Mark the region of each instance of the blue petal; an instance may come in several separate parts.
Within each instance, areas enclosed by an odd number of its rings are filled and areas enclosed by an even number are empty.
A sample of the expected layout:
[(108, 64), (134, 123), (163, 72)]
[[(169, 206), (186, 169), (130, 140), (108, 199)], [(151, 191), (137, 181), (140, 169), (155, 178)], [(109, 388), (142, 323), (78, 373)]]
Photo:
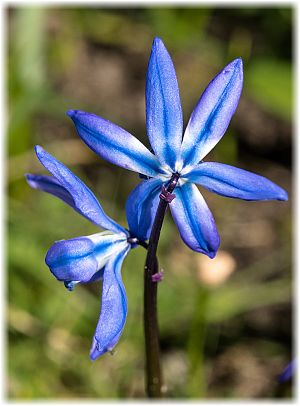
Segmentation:
[(190, 183), (186, 183), (181, 186), (175, 188), (176, 197), (170, 204), (171, 213), (180, 233), (182, 240), (193, 250), (207, 255), (211, 258), (214, 258), (218, 249), (220, 241), (217, 229), (213, 217), (202, 196), (196, 186)]
[(101, 310), (99, 320), (96, 329), (90, 354), (90, 358), (94, 360), (108, 351), (111, 351), (117, 343), (123, 330), (127, 315), (127, 302), (125, 289), (121, 277), (121, 268), (123, 261), (130, 248), (126, 248), (116, 256), (110, 259), (105, 266), (103, 278), (102, 297)]
[(170, 56), (163, 43), (159, 38), (155, 38), (153, 43), (151, 55), (149, 61), (146, 82), (146, 122), (149, 139), (152, 147), (161, 164), (170, 167), (172, 171), (177, 171), (176, 163), (180, 153), (183, 131), (183, 120), (178, 85), (175, 70)]
[(84, 283), (91, 282), (99, 279), (102, 275), (97, 273), (103, 268), (110, 257), (121, 251), (128, 246), (127, 240), (125, 236), (121, 235), (103, 233), (99, 233), (91, 236), (81, 237), (68, 240), (62, 240), (55, 243), (49, 250), (46, 256), (45, 261), (53, 275), (60, 281), (68, 282), (73, 281)]
[(44, 191), (57, 197), (62, 200), (76, 210), (77, 210), (73, 199), (71, 194), (63, 187), (60, 184), (54, 177), (50, 176), (41, 175), (25, 174), (28, 183), (32, 188)]
[(130, 233), (134, 237), (136, 237), (141, 240), (147, 240), (149, 239), (154, 219), (159, 202), (159, 196), (162, 185), (162, 181), (158, 179), (150, 179), (142, 182), (132, 191), (127, 200), (126, 205), (126, 212)]
[(198, 165), (187, 174), (182, 176), (191, 182), (197, 183), (211, 191), (223, 196), (248, 200), (287, 200), (288, 198), (287, 193), (281, 188), (269, 180), (261, 176), (239, 168), (220, 163), (212, 162), (204, 162)]
[(289, 363), (279, 377), (279, 381), (280, 383), (284, 383), (291, 379), (295, 374), (296, 368), (296, 358)]
[(217, 144), (224, 134), (235, 111), (241, 94), (243, 82), (243, 70), (242, 61), (240, 58), (233, 61), (222, 70), (213, 80), (208, 86), (200, 98), (191, 116), (185, 132), (182, 147), (182, 154), (183, 166), (198, 164), (213, 148)]
[(153, 177), (160, 171), (160, 166), (157, 159), (141, 142), (128, 132), (114, 124), (97, 116), (97, 115), (76, 110), (70, 110), (67, 113), (74, 122), (79, 135), (86, 144), (95, 152), (107, 161), (122, 167), (148, 176)]
[(82, 215), (97, 225), (105, 229), (118, 233), (122, 232), (126, 234), (125, 230), (113, 220), (105, 214), (100, 204), (90, 189), (76, 176), (65, 166), (44, 150), (40, 146), (36, 146), (35, 148), (37, 156), (42, 164), (55, 178), (55, 180), (50, 178), (44, 177), (40, 178), (34, 175), (29, 175), (28, 183), (33, 187), (55, 195), (67, 203)]

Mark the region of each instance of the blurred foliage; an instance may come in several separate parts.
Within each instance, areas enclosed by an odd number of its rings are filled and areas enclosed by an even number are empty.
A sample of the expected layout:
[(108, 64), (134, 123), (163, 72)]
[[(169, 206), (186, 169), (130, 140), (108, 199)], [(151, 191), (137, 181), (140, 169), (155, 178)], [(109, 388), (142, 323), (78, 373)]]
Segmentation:
[[(45, 253), (55, 240), (94, 233), (96, 228), (55, 198), (29, 189), (22, 175), (26, 172), (43, 172), (33, 155), (33, 146), (38, 142), (66, 164), (91, 187), (110, 216), (125, 225), (124, 203), (129, 191), (139, 182), (137, 177), (100, 160), (81, 143), (65, 114), (66, 109), (75, 108), (95, 112), (129, 130), (145, 142), (144, 90), (146, 69), (153, 36), (162, 37), (173, 58), (177, 72), (186, 120), (207, 83), (231, 59), (242, 56), (245, 67), (245, 83), (242, 100), (251, 100), (260, 114), (270, 114), (271, 121), (291, 128), (293, 107), (292, 32), (293, 9), (281, 6), (265, 8), (171, 7), (120, 8), (76, 7), (71, 8), (17, 6), (7, 9), (8, 49), (7, 62), (8, 118), (7, 147), (8, 151), (7, 242), (8, 286), (7, 322), (9, 335), (7, 397), (15, 400), (89, 398), (144, 398), (143, 370), (144, 356), (142, 321), (144, 251), (141, 247), (133, 251), (124, 262), (123, 275), (129, 303), (128, 321), (114, 356), (106, 355), (94, 363), (89, 360), (88, 354), (100, 307), (101, 285), (78, 286), (72, 294), (55, 280), (44, 263)], [(165, 270), (165, 280), (159, 287), (159, 313), (163, 365), (168, 398), (288, 398), (293, 395), (290, 383), (279, 387), (277, 377), (292, 356), (291, 293), (291, 226), (290, 203), (267, 202), (253, 203), (225, 199), (204, 193), (219, 228), (222, 249), (235, 263), (233, 274), (225, 276), (225, 262), (221, 260), (221, 267), (214, 282), (203, 283), (206, 266), (199, 262), (199, 255), (191, 252), (184, 246), (170, 218), (165, 219), (159, 250), (160, 263)], [(212, 158), (263, 174), (291, 192), (290, 155), (285, 161), (290, 163), (283, 167), (272, 154), (258, 158), (237, 142), (243, 135), (242, 127), (246, 113), (239, 109), (226, 135), (212, 154)], [(252, 124), (255, 132), (264, 134), (264, 121), (258, 122), (253, 114)], [(291, 143), (290, 131), (287, 136), (286, 143)], [(262, 135), (260, 145), (266, 141)]]
[(286, 119), (291, 119), (293, 109), (292, 76), (291, 66), (289, 62), (279, 60), (265, 59), (261, 58), (256, 60), (252, 65), (247, 72), (248, 76), (247, 90), (257, 101), (263, 107)]

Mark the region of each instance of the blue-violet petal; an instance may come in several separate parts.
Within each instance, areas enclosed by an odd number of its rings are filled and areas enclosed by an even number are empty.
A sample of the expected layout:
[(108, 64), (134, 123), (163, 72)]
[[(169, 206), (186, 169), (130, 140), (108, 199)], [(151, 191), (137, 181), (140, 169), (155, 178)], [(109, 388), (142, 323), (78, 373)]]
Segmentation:
[(130, 248), (125, 248), (122, 252), (110, 259), (105, 266), (103, 279), (101, 310), (100, 315), (96, 329), (90, 354), (90, 358), (94, 360), (108, 351), (111, 351), (117, 343), (123, 330), (126, 321), (127, 313), (127, 301), (125, 289), (121, 277), (121, 267), (124, 259)]
[(289, 363), (279, 377), (279, 381), (280, 383), (284, 383), (290, 380), (294, 377), (296, 370), (297, 367), (296, 362), (296, 358)]
[(215, 162), (204, 162), (194, 167), (189, 173), (182, 176), (188, 180), (188, 181), (196, 183), (206, 188), (211, 191), (223, 196), (248, 200), (287, 200), (289, 195), (280, 187), (266, 178), (248, 171), (228, 165)]
[(170, 204), (171, 213), (180, 233), (182, 240), (193, 250), (207, 255), (211, 258), (214, 258), (218, 249), (220, 241), (214, 219), (204, 199), (196, 186), (190, 183), (184, 183), (183, 185), (175, 188), (174, 192), (177, 196)]
[(88, 236), (76, 238), (68, 240), (62, 240), (53, 244), (46, 255), (45, 261), (50, 270), (59, 281), (75, 281), (83, 283), (91, 282), (99, 279), (102, 275), (100, 271), (105, 265), (108, 260), (128, 246), (127, 240), (125, 236), (120, 234), (108, 234), (105, 232)]
[(173, 171), (177, 171), (176, 163), (180, 153), (183, 131), (183, 121), (181, 105), (177, 80), (175, 71), (172, 60), (161, 39), (155, 38), (153, 42), (152, 50), (149, 61), (146, 80), (146, 123), (148, 136), (152, 147), (161, 164), (169, 167)]
[(155, 156), (135, 137), (120, 127), (94, 114), (76, 110), (71, 110), (67, 112), (73, 121), (79, 135), (86, 144), (96, 153), (106, 160), (121, 167), (152, 177), (161, 172), (159, 162)]
[(162, 181), (158, 179), (149, 179), (141, 182), (130, 194), (126, 203), (126, 214), (130, 232), (134, 236), (142, 240), (147, 240), (149, 239), (156, 212), (159, 202), (159, 196), (162, 185)]
[(48, 193), (53, 195), (57, 197), (69, 205), (77, 211), (76, 205), (72, 196), (53, 176), (40, 175), (30, 174), (25, 174), (26, 178), (29, 185), (34, 189), (40, 190)]
[[(65, 166), (51, 155), (45, 151), (42, 147), (36, 145), (35, 149), (38, 158), (42, 164), (55, 178), (57, 182), (49, 181), (49, 177), (45, 182), (45, 178), (39, 178), (35, 177), (33, 183), (32, 180), (34, 175), (29, 175), (29, 184), (34, 187), (55, 195), (71, 205), (75, 210), (95, 224), (103, 228), (116, 233), (122, 233), (126, 234), (125, 230), (118, 224), (108, 216), (106, 215), (97, 199), (90, 189), (76, 176)], [(62, 193), (62, 189), (56, 188), (56, 194), (54, 191), (56, 182), (67, 192)]]
[(182, 149), (182, 156), (183, 166), (193, 165), (198, 163), (210, 152), (223, 136), (236, 109), (241, 94), (243, 82), (243, 71), (242, 60), (239, 58), (233, 61), (224, 68), (212, 81), (208, 86), (200, 98), (191, 116), (183, 138)]

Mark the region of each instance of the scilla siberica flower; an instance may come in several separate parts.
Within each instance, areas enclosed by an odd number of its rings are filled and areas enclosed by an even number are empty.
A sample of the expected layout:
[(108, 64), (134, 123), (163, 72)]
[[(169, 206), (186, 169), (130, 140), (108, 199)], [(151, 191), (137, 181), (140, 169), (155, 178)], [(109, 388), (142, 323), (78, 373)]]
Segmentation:
[(40, 147), (36, 146), (36, 153), (41, 163), (53, 176), (26, 174), (27, 180), (31, 187), (47, 192), (61, 199), (83, 216), (98, 226), (109, 231), (101, 232), (93, 235), (55, 242), (46, 255), (46, 262), (51, 271), (58, 280), (64, 282), (66, 287), (71, 291), (76, 283), (86, 283), (103, 279), (101, 312), (94, 337), (90, 355), (92, 360), (113, 349), (120, 337), (124, 326), (127, 314), (127, 302), (125, 290), (121, 278), (121, 266), (124, 259), (130, 249), (135, 247), (135, 239), (132, 234), (106, 215), (97, 199), (90, 189), (76, 176), (60, 162)]
[(287, 200), (287, 193), (280, 187), (263, 177), (235, 167), (215, 162), (202, 162), (203, 158), (210, 152), (223, 136), (236, 109), (242, 91), (243, 77), (242, 59), (238, 58), (227, 65), (210, 83), (200, 98), (193, 112), (183, 136), (183, 120), (178, 85), (172, 60), (161, 40), (157, 37), (153, 43), (146, 79), (146, 124), (149, 140), (155, 155), (131, 134), (114, 124), (93, 114), (75, 110), (68, 111), (68, 115), (73, 119), (79, 135), (88, 146), (103, 158), (117, 165), (142, 174), (146, 178), (131, 193), (127, 201), (128, 224), (137, 237), (144, 236), (149, 237), (158, 204), (162, 186), (167, 186), (171, 179), (176, 182), (175, 195), (170, 196), (170, 210), (184, 242), (193, 250), (208, 255), (211, 259), (215, 256), (220, 242), (216, 226), (212, 215), (195, 183), (222, 196), (247, 200)]

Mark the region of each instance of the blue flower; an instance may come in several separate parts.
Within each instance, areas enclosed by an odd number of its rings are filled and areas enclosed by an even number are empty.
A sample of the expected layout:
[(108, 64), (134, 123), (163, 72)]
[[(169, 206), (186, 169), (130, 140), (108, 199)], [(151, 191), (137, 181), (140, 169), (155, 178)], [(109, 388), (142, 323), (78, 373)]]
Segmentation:
[(58, 280), (63, 282), (69, 290), (73, 290), (75, 283), (86, 283), (103, 279), (101, 312), (96, 329), (90, 354), (92, 360), (113, 349), (120, 337), (126, 320), (127, 312), (127, 299), (121, 276), (121, 265), (129, 250), (135, 246), (134, 241), (136, 241), (129, 232), (105, 214), (100, 204), (90, 189), (76, 176), (70, 170), (39, 146), (35, 148), (38, 159), (42, 164), (53, 176), (36, 175), (28, 174), (26, 176), (28, 182), (31, 187), (47, 192), (59, 198), (69, 205), (83, 216), (101, 228), (108, 230), (93, 235), (55, 242), (48, 252), (45, 260), (50, 270)]
[(183, 136), (183, 119), (176, 73), (170, 56), (161, 40), (157, 37), (153, 43), (146, 79), (146, 126), (149, 139), (154, 155), (137, 139), (125, 130), (110, 122), (93, 114), (75, 110), (68, 111), (68, 115), (73, 119), (79, 135), (90, 148), (103, 158), (122, 167), (142, 174), (145, 179), (131, 193), (126, 205), (127, 217), (130, 228), (138, 238), (140, 234), (149, 237), (163, 183), (167, 185), (173, 174), (180, 176), (174, 192), (177, 197), (170, 204), (170, 210), (184, 242), (193, 250), (214, 257), (219, 246), (219, 235), (212, 215), (195, 183), (222, 196), (247, 200), (287, 200), (287, 193), (277, 185), (263, 177), (235, 167), (215, 162), (202, 162), (203, 158), (210, 152), (223, 136), (236, 109), (242, 91), (243, 77), (242, 59), (238, 58), (229, 63), (210, 83), (200, 98), (193, 112)]

